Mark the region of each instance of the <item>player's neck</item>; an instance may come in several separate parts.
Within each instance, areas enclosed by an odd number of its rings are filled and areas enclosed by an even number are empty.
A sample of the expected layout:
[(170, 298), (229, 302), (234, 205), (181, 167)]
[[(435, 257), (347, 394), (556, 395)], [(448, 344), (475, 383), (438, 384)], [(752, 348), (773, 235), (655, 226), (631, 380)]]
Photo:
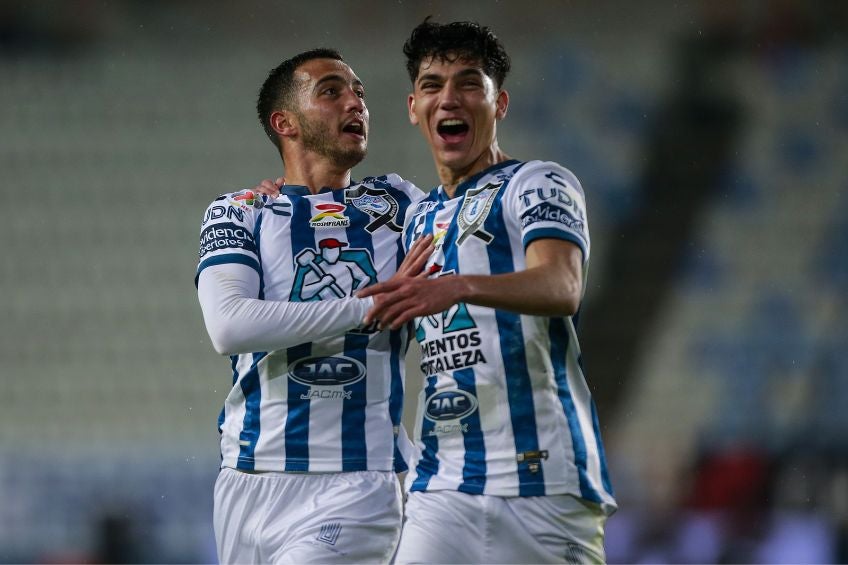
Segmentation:
[(312, 153), (302, 152), (297, 155), (287, 154), (284, 159), (286, 184), (305, 186), (313, 194), (317, 194), (322, 188), (329, 187), (334, 189), (347, 187), (350, 183), (352, 169), (336, 166), (325, 157)]
[(501, 151), (496, 140), (471, 163), (460, 167), (456, 167), (440, 162), (436, 158), (436, 164), (442, 187), (449, 198), (453, 198), (456, 192), (458, 185), (484, 170), (496, 164), (511, 159), (508, 155)]

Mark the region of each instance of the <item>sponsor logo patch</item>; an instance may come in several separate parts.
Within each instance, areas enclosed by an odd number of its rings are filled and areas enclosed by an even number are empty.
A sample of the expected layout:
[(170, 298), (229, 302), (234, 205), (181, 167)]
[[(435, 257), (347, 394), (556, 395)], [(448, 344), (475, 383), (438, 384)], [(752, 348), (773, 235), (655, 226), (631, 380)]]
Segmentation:
[(223, 249), (239, 249), (255, 253), (256, 251), (253, 235), (246, 229), (242, 226), (232, 223), (220, 223), (204, 228), (200, 235), (199, 256), (201, 259), (207, 254), (211, 252)]
[(478, 407), (478, 400), (471, 394), (461, 390), (449, 390), (439, 392), (432, 395), (426, 399), (426, 409), (424, 415), (427, 419), (433, 422), (440, 422), (460, 419), (473, 413)]
[(365, 377), (365, 368), (363, 364), (355, 359), (343, 356), (326, 357), (322, 356), (313, 356), (296, 361), (289, 366), (289, 377), (296, 382), (311, 387), (323, 387), (344, 386), (356, 383)]
[(523, 228), (539, 222), (556, 222), (583, 236), (585, 232), (585, 223), (565, 209), (558, 206), (546, 203), (541, 203), (523, 213), (521, 219), (521, 223)]
[(242, 209), (254, 208), (259, 209), (263, 207), (264, 203), (261, 198), (261, 195), (251, 190), (244, 190), (239, 193), (233, 194), (228, 200), (231, 206), (238, 207)]
[(319, 212), (311, 218), (309, 222), (310, 227), (318, 229), (327, 228), (349, 227), (350, 223), (350, 219), (346, 217), (343, 213), (346, 209), (346, 205), (335, 203), (320, 203), (313, 206)]

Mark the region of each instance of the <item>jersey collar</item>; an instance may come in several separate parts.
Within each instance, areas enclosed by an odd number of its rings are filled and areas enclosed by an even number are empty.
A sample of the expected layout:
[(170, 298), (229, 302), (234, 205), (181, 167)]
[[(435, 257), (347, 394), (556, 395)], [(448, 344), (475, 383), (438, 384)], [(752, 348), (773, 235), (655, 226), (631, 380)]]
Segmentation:
[[(465, 193), (469, 188), (473, 188), (482, 177), (497, 170), (520, 163), (520, 161), (515, 159), (510, 159), (495, 164), (479, 172), (458, 185), (453, 198), (459, 198), (464, 197)], [(439, 196), (442, 201), (448, 200), (448, 197), (441, 184), (438, 188)]]
[[(308, 188), (308, 187), (301, 185), (293, 185), (285, 184), (280, 190), (281, 195), (292, 196), (308, 196), (312, 194)], [(358, 183), (352, 180), (351, 184), (346, 187), (338, 188), (334, 189), (329, 187), (324, 187), (319, 190), (318, 194), (332, 193), (335, 190), (345, 190)]]

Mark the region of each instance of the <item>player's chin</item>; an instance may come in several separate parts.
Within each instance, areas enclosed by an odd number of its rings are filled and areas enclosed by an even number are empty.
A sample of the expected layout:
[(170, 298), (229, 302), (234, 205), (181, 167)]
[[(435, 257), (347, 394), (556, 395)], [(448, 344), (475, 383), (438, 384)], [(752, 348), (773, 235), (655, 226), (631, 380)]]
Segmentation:
[(365, 157), (367, 153), (367, 148), (365, 144), (357, 147), (350, 147), (344, 148), (337, 152), (336, 159), (337, 164), (349, 169), (352, 168), (361, 162)]

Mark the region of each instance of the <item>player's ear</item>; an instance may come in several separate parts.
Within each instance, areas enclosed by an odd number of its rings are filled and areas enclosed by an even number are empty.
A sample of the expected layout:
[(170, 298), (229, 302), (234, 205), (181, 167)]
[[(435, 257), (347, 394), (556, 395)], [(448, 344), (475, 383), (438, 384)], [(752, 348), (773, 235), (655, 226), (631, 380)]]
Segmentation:
[(285, 137), (293, 137), (297, 135), (298, 131), (296, 122), (293, 113), (285, 110), (272, 112), (269, 118), (272, 129), (279, 135)]
[(408, 112), (410, 123), (413, 125), (418, 125), (419, 121), (417, 116), (415, 113), (415, 98), (414, 94), (408, 94)]
[(503, 119), (506, 115), (509, 103), (509, 96), (507, 90), (500, 90), (497, 97), (496, 104), (496, 113), (495, 115), (496, 119)]

